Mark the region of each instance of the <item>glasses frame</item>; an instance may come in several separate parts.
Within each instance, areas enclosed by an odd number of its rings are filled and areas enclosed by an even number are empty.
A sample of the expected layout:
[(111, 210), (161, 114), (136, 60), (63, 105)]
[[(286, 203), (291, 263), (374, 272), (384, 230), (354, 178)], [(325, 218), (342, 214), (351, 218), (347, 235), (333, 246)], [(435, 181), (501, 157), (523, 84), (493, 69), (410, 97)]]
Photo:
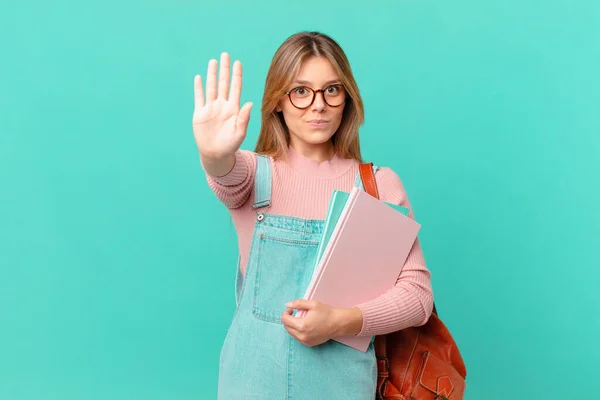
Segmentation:
[[(284, 93), (288, 96), (290, 102), (295, 108), (300, 109), (306, 109), (312, 106), (316, 98), (317, 93), (322, 92), (323, 101), (330, 107), (335, 107), (333, 108), (339, 107), (346, 102), (346, 96), (340, 104), (334, 106), (328, 103), (325, 97), (325, 90), (333, 86), (340, 87), (345, 93), (345, 88), (343, 84), (332, 84), (322, 89), (314, 89), (305, 85), (297, 86)], [(300, 88), (305, 88), (309, 90), (313, 93), (311, 102), (305, 107), (299, 107), (294, 104), (291, 98), (291, 92)]]

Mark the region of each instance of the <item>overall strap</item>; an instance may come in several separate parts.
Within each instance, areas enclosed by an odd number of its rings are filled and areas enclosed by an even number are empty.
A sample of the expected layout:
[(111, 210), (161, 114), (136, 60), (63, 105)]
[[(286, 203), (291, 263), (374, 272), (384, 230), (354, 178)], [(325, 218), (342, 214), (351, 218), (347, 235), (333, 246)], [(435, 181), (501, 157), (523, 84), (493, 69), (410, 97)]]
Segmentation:
[(253, 208), (269, 207), (271, 203), (272, 172), (270, 158), (267, 156), (256, 154), (256, 166), (254, 188), (254, 199)]
[(235, 293), (236, 307), (239, 306), (241, 298), (241, 294), (243, 283), (244, 278), (241, 272), (241, 254), (238, 254), (237, 268), (236, 269), (237, 271), (235, 283)]

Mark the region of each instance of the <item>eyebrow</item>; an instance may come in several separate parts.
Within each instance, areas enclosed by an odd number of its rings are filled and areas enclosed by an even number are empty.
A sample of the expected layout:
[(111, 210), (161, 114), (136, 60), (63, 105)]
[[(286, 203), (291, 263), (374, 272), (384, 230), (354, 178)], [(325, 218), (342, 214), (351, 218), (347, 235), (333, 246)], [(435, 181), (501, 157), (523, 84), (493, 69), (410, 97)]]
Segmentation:
[[(293, 83), (296, 83), (304, 85), (310, 85), (311, 83), (310, 81), (302, 80), (297, 80)], [(325, 86), (335, 83), (341, 83), (341, 80), (337, 79), (333, 79), (335, 80), (331, 80), (324, 83)]]

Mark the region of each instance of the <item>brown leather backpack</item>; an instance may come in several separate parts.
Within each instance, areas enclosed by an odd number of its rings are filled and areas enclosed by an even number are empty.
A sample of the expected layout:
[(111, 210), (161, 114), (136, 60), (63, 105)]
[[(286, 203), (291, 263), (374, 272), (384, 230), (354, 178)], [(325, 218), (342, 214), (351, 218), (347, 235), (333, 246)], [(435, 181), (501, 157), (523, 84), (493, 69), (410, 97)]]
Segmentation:
[[(434, 305), (433, 312), (427, 323), (422, 326), (408, 328), (384, 335), (375, 336), (375, 349), (378, 365), (377, 400), (456, 400), (463, 399), (466, 386), (466, 368), (458, 347), (447, 328), (438, 316)], [(365, 191), (374, 197), (380, 199), (371, 163), (362, 163), (360, 167), (360, 173)]]

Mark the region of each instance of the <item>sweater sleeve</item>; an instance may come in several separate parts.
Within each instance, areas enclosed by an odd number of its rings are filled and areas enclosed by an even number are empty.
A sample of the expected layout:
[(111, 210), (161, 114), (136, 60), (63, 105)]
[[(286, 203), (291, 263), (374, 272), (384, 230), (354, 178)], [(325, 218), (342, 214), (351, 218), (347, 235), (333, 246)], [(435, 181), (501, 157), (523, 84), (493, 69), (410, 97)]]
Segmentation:
[(254, 153), (246, 150), (238, 150), (235, 154), (235, 163), (231, 171), (225, 175), (218, 177), (210, 175), (205, 171), (207, 182), (219, 200), (229, 209), (235, 209), (241, 207), (248, 199), (253, 189), (256, 164)]
[[(431, 315), (433, 307), (433, 295), (430, 279), (431, 275), (426, 266), (419, 239), (417, 238), (410, 252), (394, 287), (373, 300), (358, 305), (363, 315), (363, 324), (359, 336), (381, 335), (411, 327), (425, 324)], [(381, 200), (406, 207), (410, 209), (408, 216), (414, 219), (414, 217), (410, 203), (400, 178), (390, 168), (383, 168), (375, 175)]]

